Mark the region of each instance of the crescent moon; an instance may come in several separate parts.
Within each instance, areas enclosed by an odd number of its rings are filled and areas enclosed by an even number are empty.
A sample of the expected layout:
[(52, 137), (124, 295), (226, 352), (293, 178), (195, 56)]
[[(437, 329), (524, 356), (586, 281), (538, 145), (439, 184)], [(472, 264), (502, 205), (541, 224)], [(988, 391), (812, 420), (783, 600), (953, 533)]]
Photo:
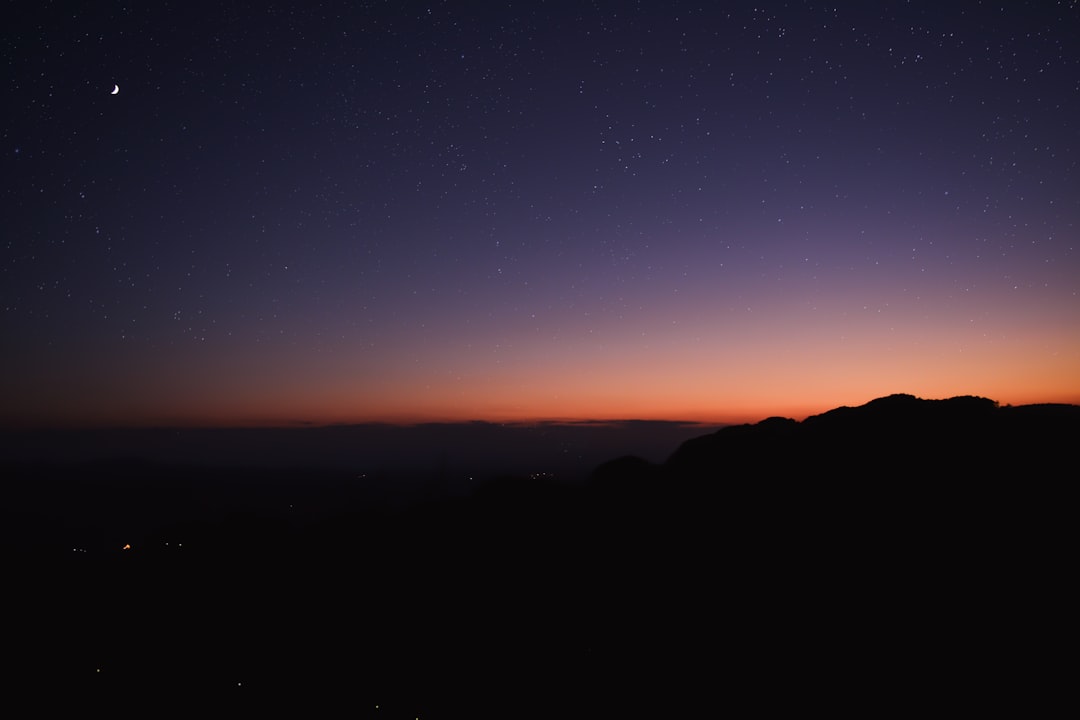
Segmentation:
[(119, 86), (114, 84), (114, 88), (113, 89), (110, 93), (112, 95), (117, 95), (119, 92)]

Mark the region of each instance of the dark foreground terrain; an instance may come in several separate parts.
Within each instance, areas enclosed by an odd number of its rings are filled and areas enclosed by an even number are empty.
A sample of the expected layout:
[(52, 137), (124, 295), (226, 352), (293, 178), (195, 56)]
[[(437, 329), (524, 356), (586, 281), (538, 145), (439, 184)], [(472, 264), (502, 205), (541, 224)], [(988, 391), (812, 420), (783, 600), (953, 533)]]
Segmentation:
[(1080, 433), (1080, 406), (1001, 407), (980, 397), (933, 401), (895, 396), (797, 421), (774, 418), (685, 441), (663, 464), (626, 456), (598, 466), (587, 483), (567, 484), (542, 476), (493, 479), (468, 494), (419, 496), (409, 503), (385, 503), (358, 488), (354, 472), (197, 470), (149, 463), (17, 464), (5, 469), (5, 681), (10, 697), (31, 697), (39, 713), (76, 703), (83, 711), (155, 717), (172, 714), (280, 711), (315, 717), (687, 717), (730, 712), (762, 716), (795, 710), (842, 714), (963, 712), (986, 707), (1029, 714), (1050, 703), (1072, 673), (1059, 657), (1071, 649), (1075, 450)]

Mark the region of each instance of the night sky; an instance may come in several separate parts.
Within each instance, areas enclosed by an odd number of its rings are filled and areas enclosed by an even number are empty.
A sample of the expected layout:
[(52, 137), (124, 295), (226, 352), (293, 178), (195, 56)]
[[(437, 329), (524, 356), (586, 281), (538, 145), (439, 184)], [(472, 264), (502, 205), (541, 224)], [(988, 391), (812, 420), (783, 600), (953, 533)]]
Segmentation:
[(644, 418), (726, 422), (815, 413), (897, 392), (933, 397), (974, 394), (1013, 404), (1080, 400), (1080, 3), (994, 2), (235, 3), (22, 3), (5, 18), (0, 51), (6, 93), (0, 121), (0, 423), (8, 425), (249, 425), (377, 421)]

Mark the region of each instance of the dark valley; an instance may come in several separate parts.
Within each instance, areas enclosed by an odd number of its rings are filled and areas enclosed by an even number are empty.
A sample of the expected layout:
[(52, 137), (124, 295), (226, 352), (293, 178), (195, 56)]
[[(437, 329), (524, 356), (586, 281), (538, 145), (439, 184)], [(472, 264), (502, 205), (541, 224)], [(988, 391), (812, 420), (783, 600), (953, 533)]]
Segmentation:
[(156, 715), (211, 708), (243, 712), (270, 708), (365, 717), (598, 717), (633, 712), (672, 717), (728, 710), (767, 713), (801, 707), (860, 714), (884, 710), (967, 709), (980, 704), (1030, 712), (1066, 671), (1053, 659), (1068, 617), (1071, 508), (1080, 407), (1065, 405), (1006, 407), (976, 396), (934, 401), (896, 395), (797, 421), (777, 418), (702, 434), (675, 445), (665, 460), (625, 455), (596, 464), (586, 478), (544, 471), (480, 477), (473, 485), (448, 485), (434, 473), (413, 472), (407, 494), (364, 483), (354, 469), (193, 465), (142, 459), (59, 462), (11, 460), (6, 464), (4, 518), (9, 608), (5, 657), (15, 688), (38, 694), (44, 703), (78, 697), (83, 705)]

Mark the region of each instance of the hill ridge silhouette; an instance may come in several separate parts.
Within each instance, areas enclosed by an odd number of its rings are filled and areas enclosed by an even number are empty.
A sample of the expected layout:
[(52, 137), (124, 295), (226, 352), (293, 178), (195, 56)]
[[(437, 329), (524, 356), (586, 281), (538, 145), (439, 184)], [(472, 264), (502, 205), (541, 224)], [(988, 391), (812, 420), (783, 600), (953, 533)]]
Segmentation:
[(947, 471), (981, 472), (992, 471), (1050, 471), (1062, 461), (1070, 434), (1080, 429), (1080, 406), (1061, 404), (1002, 406), (988, 398), (968, 395), (942, 399), (924, 399), (908, 394), (892, 394), (855, 407), (841, 406), (799, 421), (786, 418), (768, 418), (757, 423), (732, 426), (684, 442), (663, 465), (670, 474), (701, 477), (725, 463), (741, 472), (753, 472), (754, 452), (770, 451), (772, 472), (807, 470), (814, 463), (829, 465), (821, 470), (846, 478), (875, 466), (876, 472), (894, 478), (904, 472), (939, 475)]

